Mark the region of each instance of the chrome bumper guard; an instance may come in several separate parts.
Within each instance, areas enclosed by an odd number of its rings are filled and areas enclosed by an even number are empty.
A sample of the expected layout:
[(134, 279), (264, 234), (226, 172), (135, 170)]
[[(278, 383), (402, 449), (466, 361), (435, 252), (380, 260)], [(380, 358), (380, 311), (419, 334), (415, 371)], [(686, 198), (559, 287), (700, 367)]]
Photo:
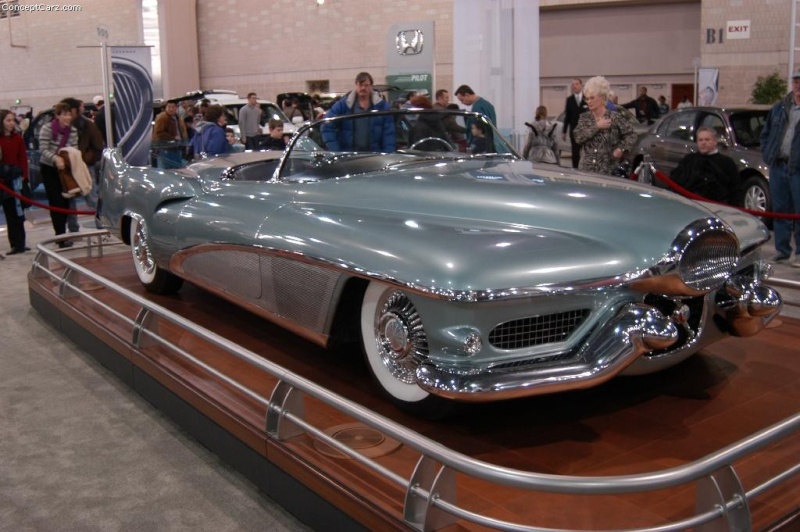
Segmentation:
[(781, 297), (774, 289), (746, 276), (734, 276), (726, 282), (724, 292), (717, 302), (717, 308), (725, 317), (729, 328), (728, 333), (734, 336), (742, 337), (751, 336), (759, 332), (775, 317), (780, 313), (783, 305)]
[[(530, 369), (460, 373), (437, 367), (429, 363), (422, 364), (416, 371), (417, 384), (431, 394), (467, 402), (484, 402), (488, 400), (502, 400), (595, 386), (616, 376), (642, 355), (651, 351), (667, 349), (679, 340), (679, 332), (675, 323), (656, 308), (640, 303), (625, 305), (611, 322), (597, 329), (579, 351), (576, 363)], [(751, 336), (764, 328), (782, 309), (781, 296), (774, 290), (749, 277), (737, 276), (727, 281), (717, 300), (716, 309), (727, 321), (727, 333), (736, 336)]]
[(588, 362), (578, 362), (574, 364), (516, 371), (491, 371), (467, 374), (451, 372), (430, 364), (423, 364), (416, 370), (417, 384), (431, 394), (466, 401), (500, 400), (594, 386), (615, 376), (644, 353), (654, 350), (667, 348), (678, 340), (679, 333), (672, 321), (658, 310), (648, 305), (636, 303), (627, 305), (607, 324), (597, 329), (581, 349), (578, 360), (583, 361), (592, 359)]

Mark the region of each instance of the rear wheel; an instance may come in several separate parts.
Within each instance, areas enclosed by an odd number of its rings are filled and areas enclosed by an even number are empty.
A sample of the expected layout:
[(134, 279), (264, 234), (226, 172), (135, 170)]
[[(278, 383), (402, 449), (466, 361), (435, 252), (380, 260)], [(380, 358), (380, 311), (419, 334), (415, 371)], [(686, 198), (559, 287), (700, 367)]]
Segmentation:
[(146, 289), (151, 292), (159, 294), (168, 294), (177, 292), (183, 284), (183, 280), (173, 274), (158, 267), (154, 259), (150, 246), (148, 231), (143, 219), (133, 218), (130, 224), (130, 243), (133, 261), (137, 276)]
[[(764, 178), (757, 176), (753, 176), (746, 179), (743, 186), (742, 206), (748, 210), (766, 212), (770, 211), (770, 202), (768, 182)], [(773, 218), (761, 218), (768, 228), (772, 229)]]
[(428, 393), (416, 384), (416, 370), (427, 356), (428, 350), (427, 338), (422, 320), (413, 304), (402, 290), (377, 282), (371, 282), (364, 295), (361, 312), (361, 331), (363, 347), (368, 365), (372, 374), (384, 393), (398, 406), (414, 414), (430, 418), (441, 418), (451, 409), (453, 403)]

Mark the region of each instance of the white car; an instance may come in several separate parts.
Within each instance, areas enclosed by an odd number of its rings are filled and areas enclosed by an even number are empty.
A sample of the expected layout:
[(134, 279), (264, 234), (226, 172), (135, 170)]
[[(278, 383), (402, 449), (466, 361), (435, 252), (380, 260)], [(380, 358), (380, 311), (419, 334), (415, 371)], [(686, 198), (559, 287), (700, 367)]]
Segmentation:
[[(234, 130), (236, 136), (240, 138), (239, 122), (238, 118), (240, 109), (248, 103), (246, 98), (242, 98), (234, 92), (230, 91), (212, 91), (204, 94), (203, 98), (208, 99), (211, 104), (219, 104), (224, 106), (227, 110), (228, 122), (228, 126)], [(277, 105), (270, 101), (258, 99), (258, 103), (262, 110), (262, 115), (260, 124), (262, 134), (268, 134), (268, 121), (273, 118), (281, 120), (284, 124), (284, 134), (294, 134), (297, 128), (285, 115)]]

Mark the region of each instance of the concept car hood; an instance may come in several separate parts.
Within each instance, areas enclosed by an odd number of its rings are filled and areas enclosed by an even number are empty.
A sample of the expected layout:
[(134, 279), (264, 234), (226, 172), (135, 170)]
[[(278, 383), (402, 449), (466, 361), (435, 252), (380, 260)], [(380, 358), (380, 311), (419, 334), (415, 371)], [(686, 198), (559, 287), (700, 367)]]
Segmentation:
[[(686, 227), (686, 220), (710, 217), (712, 213), (700, 204), (628, 181), (585, 175), (576, 177), (537, 170), (528, 162), (497, 163), (484, 161), (463, 161), (434, 165), (402, 165), (387, 172), (301, 185), (293, 203), (264, 227), (266, 241), (285, 238), (298, 252), (374, 272), (384, 272), (398, 280), (444, 289), (475, 290), (568, 283), (572, 281), (612, 277), (650, 267), (665, 255), (677, 234)], [(292, 242), (291, 234), (315, 235), (313, 239)], [(742, 230), (757, 238), (758, 221)], [(638, 220), (635, 232), (631, 226), (631, 220)]]

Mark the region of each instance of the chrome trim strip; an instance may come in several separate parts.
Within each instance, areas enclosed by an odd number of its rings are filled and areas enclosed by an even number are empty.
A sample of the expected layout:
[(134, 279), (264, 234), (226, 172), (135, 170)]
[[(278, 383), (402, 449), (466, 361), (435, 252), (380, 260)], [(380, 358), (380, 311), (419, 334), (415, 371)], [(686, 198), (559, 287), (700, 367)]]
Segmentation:
[(311, 342), (324, 347), (328, 346), (329, 334), (313, 330), (268, 310), (263, 307), (234, 296), (218, 286), (207, 283), (204, 279), (188, 274), (183, 267), (183, 262), (194, 255), (213, 251), (234, 250), (246, 250), (251, 253), (255, 247), (223, 244), (202, 244), (177, 253), (171, 258), (169, 266), (170, 271), (206, 291), (214, 294), (238, 305), (250, 312), (268, 320)]

